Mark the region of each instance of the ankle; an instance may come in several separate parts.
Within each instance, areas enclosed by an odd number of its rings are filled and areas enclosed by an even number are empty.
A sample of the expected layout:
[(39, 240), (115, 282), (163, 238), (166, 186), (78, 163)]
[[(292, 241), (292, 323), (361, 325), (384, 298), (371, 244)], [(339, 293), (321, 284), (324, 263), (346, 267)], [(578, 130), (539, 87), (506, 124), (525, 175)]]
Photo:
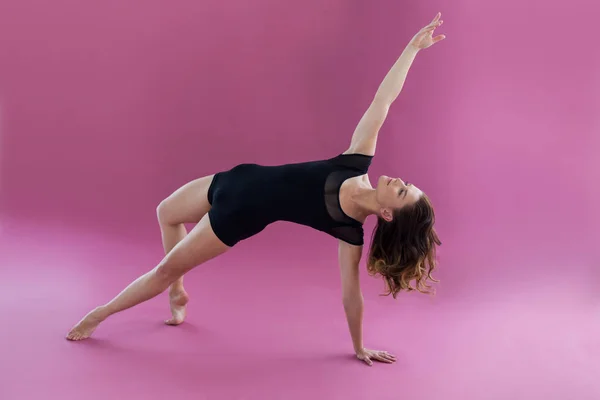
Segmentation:
[(183, 293), (185, 293), (185, 291), (183, 285), (171, 285), (169, 288), (169, 294), (171, 295), (175, 295)]
[(112, 313), (110, 311), (108, 306), (107, 305), (103, 305), (98, 307), (93, 310), (93, 318), (102, 321), (109, 317)]

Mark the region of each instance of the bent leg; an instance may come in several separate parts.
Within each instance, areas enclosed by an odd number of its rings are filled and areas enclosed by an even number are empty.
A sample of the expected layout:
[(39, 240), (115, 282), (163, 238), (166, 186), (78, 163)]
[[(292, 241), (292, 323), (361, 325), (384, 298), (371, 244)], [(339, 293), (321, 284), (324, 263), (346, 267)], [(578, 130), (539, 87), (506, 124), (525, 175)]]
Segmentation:
[(108, 303), (95, 309), (83, 318), (67, 335), (68, 340), (81, 340), (90, 336), (100, 323), (111, 315), (129, 308), (148, 300), (163, 292), (174, 282), (194, 267), (207, 261), (227, 251), (230, 248), (220, 241), (213, 232), (208, 216), (206, 214), (186, 237), (176, 245), (154, 269), (139, 277)]
[[(197, 223), (212, 208), (208, 200), (208, 190), (213, 179), (214, 175), (210, 175), (191, 181), (178, 189), (160, 203), (157, 209), (157, 215), (160, 227), (163, 246), (166, 255), (179, 243), (186, 237), (187, 233), (184, 223)], [(183, 286), (183, 275), (169, 287), (169, 300), (172, 317), (164, 322), (170, 325), (178, 325), (184, 321), (189, 297)]]

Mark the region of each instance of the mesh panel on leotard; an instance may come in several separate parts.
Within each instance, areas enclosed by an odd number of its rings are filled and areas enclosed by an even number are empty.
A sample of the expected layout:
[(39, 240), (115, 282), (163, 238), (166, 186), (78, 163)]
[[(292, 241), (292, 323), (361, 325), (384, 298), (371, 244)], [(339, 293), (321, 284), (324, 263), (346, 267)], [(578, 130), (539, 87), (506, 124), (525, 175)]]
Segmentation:
[(353, 244), (362, 245), (364, 232), (361, 223), (346, 215), (342, 209), (339, 199), (339, 195), (340, 189), (344, 181), (352, 177), (362, 175), (367, 173), (372, 157), (358, 154), (349, 154), (345, 155), (341, 155), (335, 158), (335, 163), (339, 168), (330, 173), (326, 179), (324, 191), (325, 199), (325, 204), (329, 215), (340, 225), (331, 228), (332, 233), (338, 238)]

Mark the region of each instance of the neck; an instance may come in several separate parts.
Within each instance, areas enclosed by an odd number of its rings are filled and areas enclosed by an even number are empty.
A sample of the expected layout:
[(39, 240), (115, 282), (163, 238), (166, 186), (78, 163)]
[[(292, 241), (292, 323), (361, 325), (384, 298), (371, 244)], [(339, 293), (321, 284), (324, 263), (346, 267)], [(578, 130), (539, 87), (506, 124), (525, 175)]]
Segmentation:
[(355, 208), (357, 214), (361, 216), (363, 219), (370, 215), (378, 215), (380, 210), (380, 206), (376, 199), (376, 189), (369, 187), (362, 187), (358, 186), (351, 194), (350, 199), (352, 203)]

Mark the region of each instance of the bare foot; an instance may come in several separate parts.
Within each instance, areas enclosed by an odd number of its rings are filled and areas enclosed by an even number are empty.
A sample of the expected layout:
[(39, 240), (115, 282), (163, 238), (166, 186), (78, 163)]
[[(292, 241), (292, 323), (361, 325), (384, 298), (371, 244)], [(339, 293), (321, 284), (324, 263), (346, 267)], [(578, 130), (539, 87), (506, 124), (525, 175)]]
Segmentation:
[(178, 289), (169, 293), (170, 301), (170, 307), (172, 315), (172, 318), (165, 321), (165, 324), (175, 326), (181, 324), (184, 320), (186, 316), (186, 306), (189, 300), (189, 296), (187, 294), (184, 289)]
[(100, 306), (86, 315), (78, 324), (73, 327), (66, 337), (69, 340), (76, 341), (83, 340), (89, 338), (94, 331), (97, 327), (106, 317), (102, 317), (102, 310)]

